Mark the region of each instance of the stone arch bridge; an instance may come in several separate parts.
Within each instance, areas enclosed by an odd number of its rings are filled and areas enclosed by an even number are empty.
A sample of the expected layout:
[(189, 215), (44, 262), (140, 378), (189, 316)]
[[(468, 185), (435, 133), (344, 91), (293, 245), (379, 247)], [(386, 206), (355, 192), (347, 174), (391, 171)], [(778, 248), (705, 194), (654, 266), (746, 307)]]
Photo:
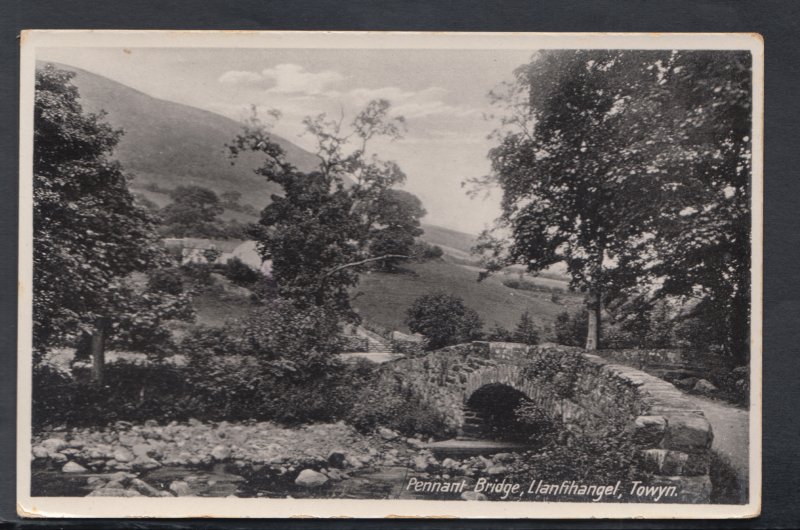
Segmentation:
[[(478, 437), (486, 435), (481, 409), (490, 404), (495, 413), (504, 407), (511, 408), (522, 399), (532, 401), (551, 416), (561, 418), (566, 425), (589, 433), (599, 432), (611, 422), (631, 430), (646, 471), (653, 473), (657, 482), (677, 486), (691, 503), (707, 501), (710, 492), (709, 467), (712, 430), (702, 411), (671, 384), (636, 369), (616, 364), (578, 349), (558, 346), (530, 346), (513, 343), (489, 342), (473, 342), (444, 348), (418, 356), (403, 358), (385, 363), (381, 368), (387, 384), (394, 384), (411, 391), (443, 414), (450, 427), (461, 437)], [(577, 365), (578, 372), (569, 396), (557, 395), (552, 384), (526, 368), (534, 357), (566, 358), (568, 352), (577, 352), (585, 361)]]

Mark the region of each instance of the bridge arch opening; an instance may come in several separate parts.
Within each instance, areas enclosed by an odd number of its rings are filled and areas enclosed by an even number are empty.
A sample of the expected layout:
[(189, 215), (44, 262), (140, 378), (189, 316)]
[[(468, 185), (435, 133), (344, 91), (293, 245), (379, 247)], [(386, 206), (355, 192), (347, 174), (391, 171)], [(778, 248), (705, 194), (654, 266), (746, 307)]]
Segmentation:
[(521, 422), (517, 418), (516, 410), (521, 404), (532, 401), (526, 394), (508, 385), (500, 383), (493, 383), (482, 386), (475, 391), (464, 401), (464, 421), (461, 434), (463, 438), (521, 442), (528, 441), (534, 433), (531, 426)]

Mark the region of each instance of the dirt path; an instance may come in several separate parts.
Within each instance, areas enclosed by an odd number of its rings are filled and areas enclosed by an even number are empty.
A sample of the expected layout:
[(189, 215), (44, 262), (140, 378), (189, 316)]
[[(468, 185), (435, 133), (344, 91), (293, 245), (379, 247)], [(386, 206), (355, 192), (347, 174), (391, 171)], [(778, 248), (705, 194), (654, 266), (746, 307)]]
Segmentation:
[(749, 411), (727, 404), (694, 395), (687, 395), (686, 397), (696, 403), (711, 424), (714, 434), (712, 448), (730, 459), (731, 464), (738, 473), (741, 479), (745, 481), (748, 479), (749, 457), (748, 453), (749, 441)]

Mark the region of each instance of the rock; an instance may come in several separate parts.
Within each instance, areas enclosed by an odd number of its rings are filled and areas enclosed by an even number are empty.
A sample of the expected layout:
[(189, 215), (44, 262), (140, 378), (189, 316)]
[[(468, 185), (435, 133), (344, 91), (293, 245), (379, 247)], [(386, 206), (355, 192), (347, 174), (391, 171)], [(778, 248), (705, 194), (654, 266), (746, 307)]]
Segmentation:
[(66, 463), (62, 468), (62, 472), (67, 473), (83, 473), (88, 472), (86, 468), (75, 462), (71, 461)]
[(496, 465), (487, 469), (487, 474), (491, 476), (501, 475), (507, 473), (509, 469), (505, 466), (500, 465)]
[(159, 425), (157, 421), (152, 419), (148, 420), (147, 419), (144, 423), (144, 426), (150, 428), (158, 427)]
[(185, 496), (192, 496), (193, 493), (189, 486), (187, 482), (181, 481), (172, 481), (169, 486), (169, 490), (176, 494), (176, 495), (180, 497)]
[(161, 496), (161, 492), (157, 489), (140, 479), (136, 478), (131, 481), (131, 487), (140, 493), (145, 496), (152, 497), (157, 497)]
[(337, 468), (343, 468), (346, 461), (347, 456), (343, 451), (339, 450), (332, 450), (328, 455), (327, 459), (327, 463), (331, 466)]
[(131, 451), (135, 457), (150, 457), (154, 452), (154, 448), (149, 444), (143, 444), (139, 443), (141, 444), (136, 444), (132, 446)]
[(216, 445), (212, 450), (210, 454), (215, 460), (220, 462), (228, 460), (231, 456), (232, 452), (230, 448), (224, 445)]
[(513, 460), (514, 456), (510, 453), (504, 452), (500, 452), (502, 453), (496, 453), (493, 457), (493, 461), (496, 462), (507, 462)]
[(445, 458), (441, 463), (441, 466), (446, 469), (454, 469), (458, 467), (458, 462), (453, 459), (449, 458)]
[(693, 387), (693, 391), (705, 395), (710, 395), (715, 393), (718, 391), (717, 387), (710, 382), (704, 379), (699, 379)]
[(147, 470), (155, 469), (162, 466), (159, 462), (152, 458), (144, 456), (137, 457), (130, 463), (131, 467), (138, 469)]
[(687, 377), (683, 378), (679, 378), (672, 381), (673, 385), (681, 389), (686, 390), (691, 390), (694, 386), (698, 380), (696, 377)]
[(416, 471), (421, 472), (427, 472), (431, 467), (431, 466), (426, 457), (420, 455), (415, 457), (412, 462), (413, 463), (413, 467)]
[(47, 450), (47, 449), (41, 446), (35, 446), (32, 450), (32, 454), (35, 458), (40, 459), (44, 459), (49, 458), (50, 454)]
[(58, 438), (53, 437), (45, 440), (39, 444), (42, 447), (50, 454), (57, 453), (68, 446), (65, 440)]
[(55, 463), (64, 463), (68, 461), (68, 460), (67, 456), (61, 453), (50, 453), (49, 455), (51, 460)]
[(303, 469), (295, 480), (295, 484), (299, 486), (311, 488), (321, 486), (327, 482), (328, 478), (321, 473), (308, 469)]
[(426, 443), (421, 440), (416, 438), (406, 438), (406, 443), (410, 446), (417, 449), (422, 448), (425, 444)]
[(466, 491), (461, 494), (461, 499), (471, 501), (485, 501), (489, 499), (483, 493), (472, 491)]
[(378, 433), (383, 440), (390, 441), (396, 439), (400, 435), (394, 431), (390, 429), (383, 427), (378, 427)]
[(133, 461), (135, 457), (131, 451), (125, 447), (120, 447), (115, 449), (113, 453), (113, 459), (120, 463), (125, 463)]
[(667, 426), (666, 419), (662, 416), (656, 416), (648, 415), (637, 417), (634, 423), (634, 439), (637, 443), (646, 444), (656, 443), (662, 439)]
[(664, 438), (661, 443), (661, 448), (690, 452), (704, 450), (709, 448), (714, 438), (712, 428), (708, 421), (704, 416), (694, 414), (666, 415), (667, 425), (666, 432)]

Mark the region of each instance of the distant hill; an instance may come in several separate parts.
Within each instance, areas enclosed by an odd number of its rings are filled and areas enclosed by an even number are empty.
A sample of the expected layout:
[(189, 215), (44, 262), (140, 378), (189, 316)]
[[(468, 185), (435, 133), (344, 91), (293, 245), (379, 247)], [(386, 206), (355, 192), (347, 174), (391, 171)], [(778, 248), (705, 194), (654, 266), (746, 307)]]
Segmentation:
[[(244, 201), (260, 209), (268, 203), (270, 195), (278, 191), (278, 187), (253, 173), (253, 169), (260, 165), (262, 158), (252, 153), (245, 153), (231, 166), (225, 146), (242, 130), (239, 123), (226, 117), (190, 106), (155, 98), (105, 77), (68, 65), (53, 63), (58, 68), (75, 72), (73, 82), (78, 88), (84, 110), (96, 113), (102, 111), (107, 112), (106, 120), (114, 127), (124, 129), (124, 134), (114, 154), (128, 172), (135, 175), (130, 187), (161, 205), (167, 201), (165, 194), (144, 190), (145, 186), (155, 184), (162, 189), (172, 189), (180, 185), (194, 184), (207, 187), (217, 192), (240, 191)], [(274, 140), (285, 150), (288, 159), (300, 169), (306, 171), (316, 168), (319, 162), (315, 155), (280, 137), (274, 136)]]

